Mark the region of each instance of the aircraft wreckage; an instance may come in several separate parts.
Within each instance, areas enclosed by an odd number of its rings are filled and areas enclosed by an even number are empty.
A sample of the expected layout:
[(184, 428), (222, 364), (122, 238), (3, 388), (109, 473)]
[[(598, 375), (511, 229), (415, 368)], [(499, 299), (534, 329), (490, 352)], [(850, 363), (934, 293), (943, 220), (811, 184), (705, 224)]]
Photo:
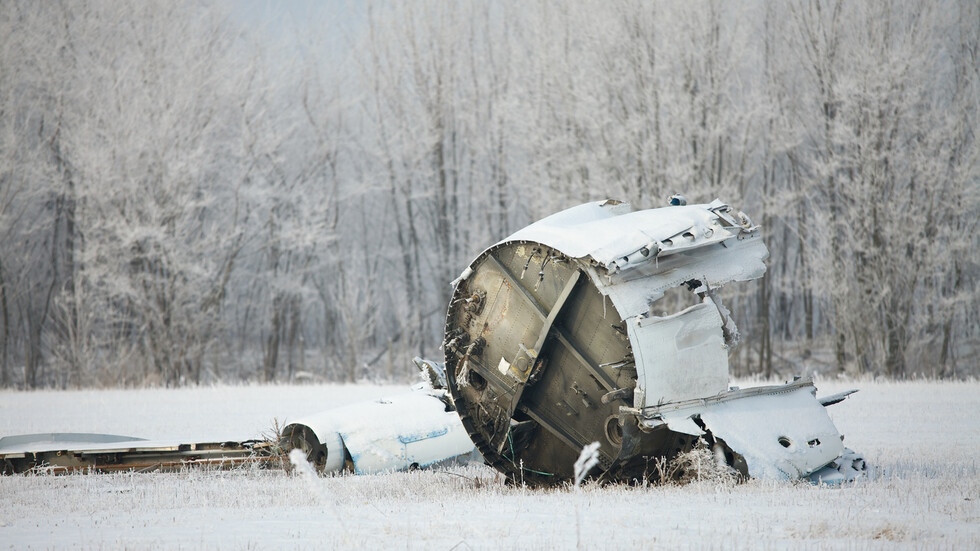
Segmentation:
[(445, 363), (415, 359), (429, 381), (402, 395), (327, 411), (285, 426), (281, 444), (256, 441), (167, 445), (108, 435), (40, 435), (0, 438), (0, 457), (6, 473), (45, 468), (56, 471), (181, 468), (189, 464), (229, 465), (248, 460), (268, 460), (280, 449), (301, 449), (320, 472), (372, 473), (421, 467), (478, 456), (513, 481), (533, 485), (555, 485), (571, 480), (581, 449), (598, 442), (597, 463), (590, 475), (601, 480), (630, 482), (653, 477), (652, 460), (668, 460), (704, 442), (733, 469), (748, 477), (839, 482), (861, 475), (864, 459), (847, 449), (824, 407), (842, 401), (852, 391), (818, 399), (811, 379), (800, 379), (781, 385), (741, 389), (729, 386), (728, 356), (740, 338), (735, 323), (716, 291), (725, 284), (762, 278), (768, 250), (748, 216), (717, 200), (709, 204), (687, 205), (681, 196), (673, 196), (669, 207), (635, 211), (628, 204), (610, 200), (581, 205), (542, 219), (482, 252), (456, 279), (445, 325)]

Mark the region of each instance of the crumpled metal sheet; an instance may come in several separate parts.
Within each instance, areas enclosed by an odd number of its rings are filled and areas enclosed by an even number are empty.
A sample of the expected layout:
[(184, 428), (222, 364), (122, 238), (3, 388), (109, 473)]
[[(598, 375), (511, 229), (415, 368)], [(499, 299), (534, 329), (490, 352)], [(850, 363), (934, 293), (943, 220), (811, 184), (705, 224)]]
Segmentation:
[(699, 436), (709, 432), (743, 458), (752, 477), (779, 480), (805, 478), (837, 459), (845, 452), (842, 439), (824, 407), (815, 397), (815, 387), (809, 378), (784, 385), (759, 387), (742, 390), (733, 390), (711, 397), (646, 409), (641, 414), (643, 424), (650, 427), (666, 424), (671, 430)]

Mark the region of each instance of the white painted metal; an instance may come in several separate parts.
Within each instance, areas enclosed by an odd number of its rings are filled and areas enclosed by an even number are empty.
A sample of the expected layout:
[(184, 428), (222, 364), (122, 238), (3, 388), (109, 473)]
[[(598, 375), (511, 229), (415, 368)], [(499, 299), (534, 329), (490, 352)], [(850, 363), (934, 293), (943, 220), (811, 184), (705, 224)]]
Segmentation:
[(327, 461), (324, 472), (335, 472), (344, 468), (345, 450), (350, 455), (355, 474), (369, 474), (381, 472), (404, 470), (415, 466), (424, 467), (447, 459), (472, 453), (474, 446), (455, 411), (447, 411), (446, 403), (442, 400), (445, 390), (434, 390), (420, 384), (414, 391), (368, 402), (363, 402), (326, 411), (313, 416), (295, 421), (291, 425), (304, 425), (312, 430), (322, 444), (327, 445)]
[(705, 297), (702, 302), (678, 313), (665, 317), (652, 316), (631, 318), (626, 325), (637, 366), (643, 366), (638, 371), (637, 386), (645, 397), (645, 403), (635, 404), (641, 407), (662, 403), (714, 395), (727, 390), (729, 382), (728, 353), (721, 330), (722, 319), (711, 298)]
[(815, 397), (815, 388), (810, 380), (802, 380), (785, 385), (760, 387), (729, 391), (710, 398), (689, 400), (641, 410), (640, 421), (642, 425), (652, 428), (665, 424), (672, 430), (694, 435), (703, 435), (705, 428), (744, 458), (750, 477), (771, 479), (793, 479), (806, 477), (839, 458), (844, 451), (841, 436), (823, 406)]

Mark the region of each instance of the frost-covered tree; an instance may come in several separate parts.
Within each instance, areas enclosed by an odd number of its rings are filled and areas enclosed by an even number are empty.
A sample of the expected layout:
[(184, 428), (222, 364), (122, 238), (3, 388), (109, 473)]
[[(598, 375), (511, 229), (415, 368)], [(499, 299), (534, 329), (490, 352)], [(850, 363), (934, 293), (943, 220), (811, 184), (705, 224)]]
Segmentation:
[[(4, 228), (21, 234), (10, 244), (31, 258), (47, 262), (23, 267), (19, 275), (46, 288), (42, 291), (22, 287), (21, 319), (25, 321), (24, 385), (35, 386), (42, 353), (54, 371), (46, 377), (67, 384), (85, 384), (93, 375), (117, 383), (153, 380), (170, 384), (197, 375), (216, 317), (214, 295), (220, 295), (221, 271), (232, 259), (237, 221), (224, 216), (234, 211), (216, 206), (230, 204), (223, 174), (234, 166), (222, 151), (235, 136), (229, 101), (238, 84), (235, 68), (243, 65), (231, 58), (235, 36), (222, 26), (220, 13), (210, 9), (192, 13), (187, 5), (160, 2), (135, 5), (7, 3), (4, 51), (30, 69), (19, 70), (3, 110), (5, 134), (17, 133), (17, 144), (28, 156), (17, 157), (4, 167), (13, 180), (26, 179), (13, 220), (28, 215), (31, 224)], [(17, 250), (3, 257), (18, 258)]]
[(724, 290), (746, 338), (732, 361), (737, 372), (781, 376), (823, 368), (891, 376), (976, 374), (970, 358), (980, 344), (976, 223), (980, 209), (980, 147), (978, 143), (980, 16), (975, 2), (793, 1), (785, 3), (665, 2), (331, 2), (262, 7), (211, 2), (32, 2), (0, 0), (0, 385), (178, 384), (213, 379), (285, 379), (301, 373), (331, 379), (409, 376), (406, 361), (415, 353), (438, 357), (449, 283), (480, 250), (536, 219), (584, 201), (615, 197), (648, 209), (677, 191), (698, 202), (724, 197), (762, 223), (772, 254), (767, 278), (755, 288)]
[[(976, 32), (963, 30), (958, 21), (977, 20), (976, 6), (965, 3), (873, 3), (854, 5), (841, 2), (815, 2), (792, 9), (791, 47), (797, 53), (806, 86), (796, 98), (795, 112), (809, 132), (803, 137), (804, 172), (802, 186), (812, 220), (823, 224), (824, 232), (807, 235), (817, 257), (825, 259), (813, 271), (830, 303), (837, 367), (901, 377), (923, 370), (920, 362), (933, 366), (948, 355), (948, 343), (941, 345), (934, 336), (935, 310), (947, 311), (942, 288), (935, 285), (934, 273), (955, 273), (956, 251), (968, 249), (977, 242), (970, 234), (946, 229), (972, 227), (976, 212), (977, 163), (966, 151), (978, 148), (973, 133), (977, 123)], [(937, 29), (957, 29), (949, 36)]]

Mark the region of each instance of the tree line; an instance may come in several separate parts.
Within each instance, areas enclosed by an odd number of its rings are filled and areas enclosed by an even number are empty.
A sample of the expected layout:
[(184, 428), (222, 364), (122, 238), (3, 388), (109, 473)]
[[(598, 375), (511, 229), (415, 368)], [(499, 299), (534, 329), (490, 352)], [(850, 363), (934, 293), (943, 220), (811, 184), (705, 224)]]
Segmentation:
[(897, 377), (976, 377), (980, 347), (977, 236), (980, 182), (980, 6), (969, 0), (914, 1), (666, 2), (338, 2), (309, 8), (308, 17), (286, 16), (222, 2), (39, 2), (0, 0), (0, 387), (175, 385), (216, 381), (406, 379), (414, 354), (438, 358), (450, 282), (482, 249), (538, 218), (585, 201), (616, 197), (650, 209), (678, 191), (697, 203), (720, 197), (761, 223), (771, 256), (764, 280), (723, 290), (745, 338), (731, 359), (736, 374), (779, 378), (813, 371)]

